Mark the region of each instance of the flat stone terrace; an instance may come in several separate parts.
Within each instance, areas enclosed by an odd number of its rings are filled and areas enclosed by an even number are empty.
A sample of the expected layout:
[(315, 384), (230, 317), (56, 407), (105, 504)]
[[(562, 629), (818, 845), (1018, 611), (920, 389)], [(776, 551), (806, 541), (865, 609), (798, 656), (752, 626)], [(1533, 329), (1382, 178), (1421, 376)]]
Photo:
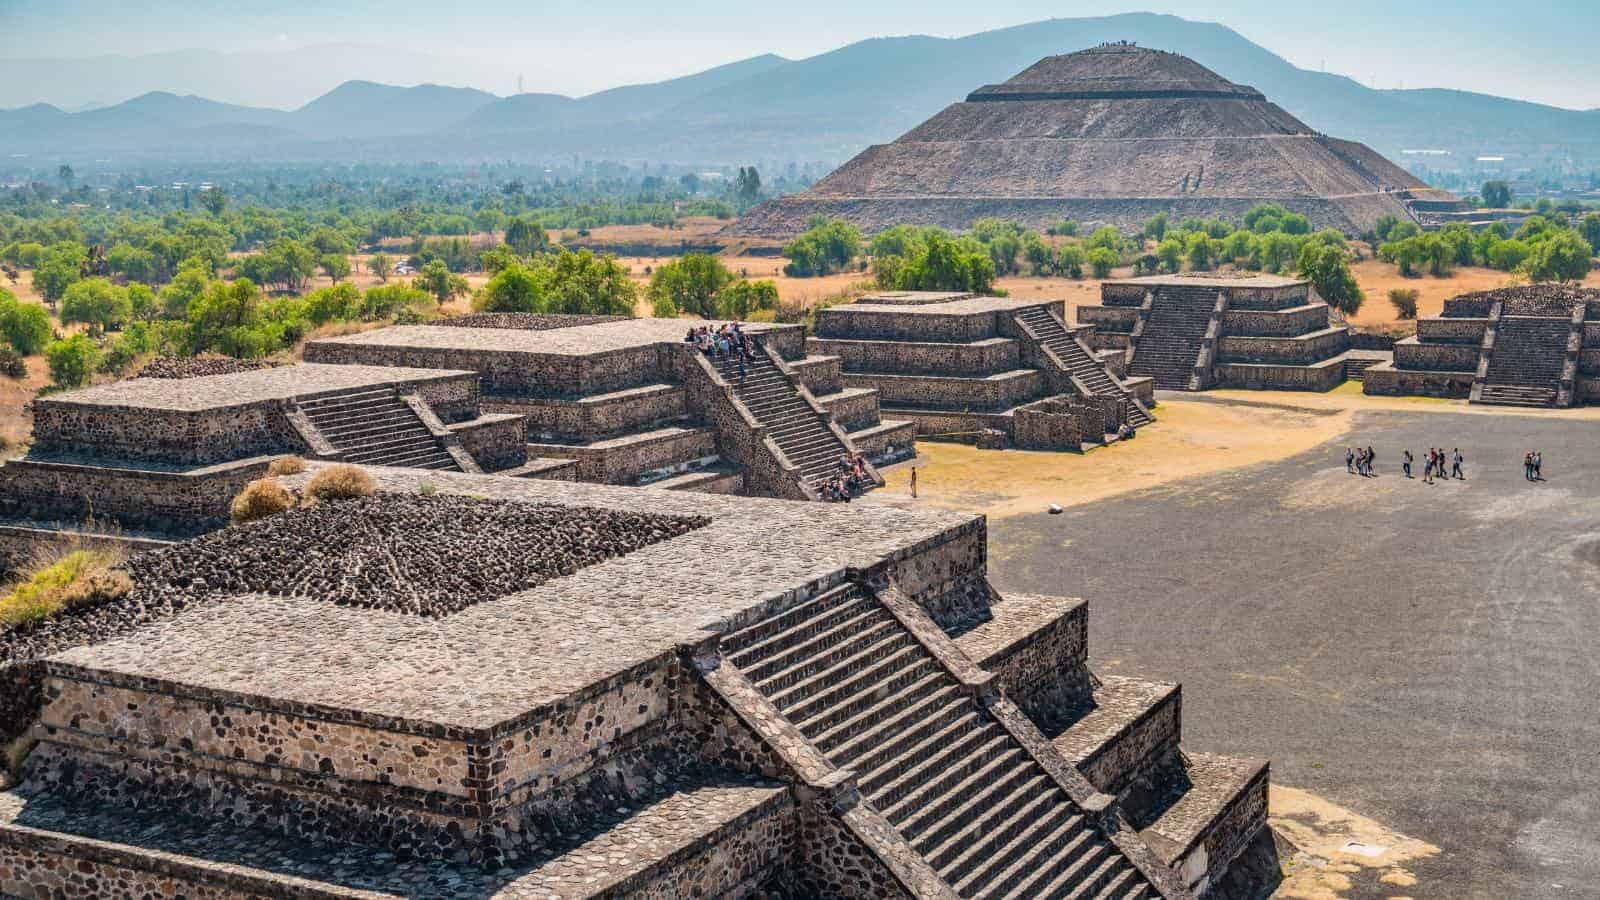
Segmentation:
[(1298, 279), (1269, 274), (1230, 274), (1217, 275), (1203, 273), (1199, 274), (1158, 275), (1116, 280), (1118, 284), (1134, 284), (1146, 286), (1170, 286), (1183, 287), (1203, 286), (1230, 289), (1269, 289), (1293, 287), (1305, 283)]
[(306, 398), (352, 390), (393, 385), (398, 387), (470, 377), (470, 371), (358, 365), (304, 364), (182, 379), (136, 378), (40, 398), (36, 403), (43, 407), (60, 406), (99, 407), (124, 410), (199, 412)]
[[(667, 319), (639, 318), (545, 330), (498, 328), (465, 328), (429, 325), (396, 326), (313, 341), (310, 346), (364, 346), (418, 349), (508, 352), (555, 356), (583, 356), (682, 341), (691, 326), (708, 325), (714, 328), (725, 323)], [(756, 335), (799, 330), (799, 326), (758, 323), (740, 323), (747, 333)]]
[(1000, 313), (1059, 302), (1036, 299), (990, 297), (979, 297), (968, 294), (922, 294), (918, 291), (867, 297), (847, 306), (829, 308), (859, 313), (890, 313), (900, 315), (975, 315)]
[(907, 511), (862, 505), (825, 505), (395, 469), (371, 469), (383, 490), (415, 493), (425, 481), (439, 491), (534, 502), (711, 517), (707, 526), (438, 621), (305, 599), (247, 597), (205, 606), (135, 635), (62, 653), (50, 665), (58, 671), (88, 670), (96, 679), (134, 684), (175, 684), (282, 710), (320, 709), (372, 726), (470, 739), (495, 734), (585, 688), (654, 661), (770, 599), (842, 576), (843, 570), (963, 537), (982, 541), (983, 519), (971, 515)]

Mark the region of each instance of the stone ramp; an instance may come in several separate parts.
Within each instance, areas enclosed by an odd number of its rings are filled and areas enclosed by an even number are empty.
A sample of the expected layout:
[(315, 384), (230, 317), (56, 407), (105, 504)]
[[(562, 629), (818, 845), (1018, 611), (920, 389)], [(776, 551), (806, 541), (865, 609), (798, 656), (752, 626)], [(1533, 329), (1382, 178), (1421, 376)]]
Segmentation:
[(342, 461), (361, 464), (460, 471), (460, 467), (447, 448), (415, 411), (392, 387), (376, 387), (299, 401), (298, 408), (334, 448)]
[(1194, 390), (1203, 386), (1196, 384), (1195, 373), (1217, 298), (1217, 288), (1208, 286), (1159, 286), (1153, 289), (1153, 302), (1137, 338), (1129, 368), (1130, 374), (1153, 378), (1157, 387), (1168, 390)]
[(1493, 346), (1490, 350), (1486, 375), (1477, 402), (1488, 404), (1537, 407), (1552, 407), (1556, 405), (1571, 328), (1570, 320), (1527, 316), (1501, 316), (1496, 327)]
[(189, 897), (334, 898), (574, 898), (632, 896), (724, 896), (747, 892), (782, 868), (795, 830), (793, 795), (781, 785), (714, 770), (703, 772), (636, 804), (618, 807), (577, 827), (533, 862), (491, 870), (432, 858), (409, 858), (354, 845), (312, 842), (208, 819), (195, 819), (154, 809), (128, 810), (100, 805), (80, 805), (14, 791), (0, 794), (0, 896), (101, 897), (185, 896)]
[(881, 597), (863, 586), (848, 583), (723, 638), (723, 661), (736, 667), (831, 764), (858, 774), (860, 792), (960, 897), (1148, 897), (1156, 893), (1137, 866), (1035, 756), (984, 703), (979, 700)]
[(1047, 307), (1039, 306), (1022, 309), (1016, 315), (1061, 362), (1070, 374), (1086, 387), (1093, 396), (1125, 401), (1128, 405), (1126, 423), (1139, 428), (1154, 421), (1147, 411), (1117, 380), (1106, 365), (1094, 357), (1089, 349), (1083, 345)]

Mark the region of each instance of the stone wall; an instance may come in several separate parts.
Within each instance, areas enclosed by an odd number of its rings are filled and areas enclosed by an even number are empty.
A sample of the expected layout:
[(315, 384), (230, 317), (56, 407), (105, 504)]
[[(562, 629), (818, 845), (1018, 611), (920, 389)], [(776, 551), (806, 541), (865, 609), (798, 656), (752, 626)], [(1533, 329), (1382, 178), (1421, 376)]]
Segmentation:
[(1273, 287), (1260, 287), (1238, 286), (1227, 288), (1229, 295), (1229, 309), (1245, 311), (1284, 310), (1305, 305), (1311, 302), (1309, 285), (1303, 283)]
[(285, 417), (286, 402), (274, 402), (214, 410), (179, 411), (55, 402), (43, 398), (35, 402), (33, 455), (63, 455), (154, 462), (177, 466), (200, 466), (257, 455), (303, 452), (303, 445)]
[(478, 421), (466, 422), (448, 426), (449, 431), (459, 439), (460, 445), (485, 472), (493, 472), (520, 466), (527, 461), (526, 420), (519, 416), (496, 416), (490, 415)]
[(262, 877), (236, 869), (190, 867), (176, 860), (160, 860), (119, 850), (115, 845), (64, 841), (42, 832), (18, 832), (0, 831), (0, 842), (5, 858), (0, 868), (0, 896), (66, 898), (148, 898), (152, 900), (257, 900), (278, 895), (312, 898), (356, 895), (331, 895), (309, 889), (309, 885), (297, 880)]
[(1343, 329), (1333, 329), (1295, 337), (1264, 337), (1229, 335), (1221, 338), (1220, 357), (1222, 362), (1254, 362), (1299, 365), (1309, 365), (1325, 360), (1344, 352), (1348, 346), (1348, 332)]
[(1422, 343), (1414, 339), (1408, 339), (1395, 343), (1394, 362), (1396, 368), (1404, 370), (1449, 371), (1475, 372), (1478, 366), (1481, 353), (1479, 346), (1470, 344), (1432, 344)]
[(244, 485), (264, 473), (271, 458), (259, 457), (185, 472), (113, 467), (24, 459), (8, 461), (0, 470), (0, 512), (9, 517), (49, 521), (108, 520), (124, 527), (177, 535), (195, 534), (227, 524), (229, 505)]
[[(994, 607), (994, 621), (983, 627), (998, 634), (985, 634), (980, 658), (972, 660), (995, 677), (995, 685), (1035, 723), (1059, 722), (1069, 711), (1079, 708), (1090, 692), (1087, 664), (1087, 605), (1079, 601), (1031, 595), (1010, 595)], [(970, 653), (975, 647), (963, 638), (961, 646)]]
[(915, 313), (866, 309), (848, 304), (819, 309), (817, 321), (817, 334), (823, 338), (845, 338), (860, 340), (968, 343), (997, 335), (996, 315)]
[(1463, 372), (1429, 372), (1398, 369), (1391, 364), (1381, 363), (1366, 369), (1363, 379), (1363, 393), (1385, 396), (1428, 396), (1446, 398), (1465, 398), (1469, 396), (1475, 376), (1475, 371)]
[(1079, 306), (1075, 311), (1076, 320), (1079, 324), (1095, 326), (1102, 334), (1126, 334), (1131, 332), (1138, 319), (1138, 306), (1124, 307), (1104, 305), (1098, 306), (1086, 306)]
[(1106, 433), (1091, 426), (1084, 407), (1075, 407), (1064, 398), (1048, 398), (1041, 401), (1017, 408), (1013, 414), (1013, 442), (1017, 448), (1035, 450), (1080, 450), (1086, 433), (1097, 439)]
[(1417, 320), (1417, 330), (1416, 335), (1419, 341), (1426, 343), (1439, 343), (1468, 344), (1476, 348), (1481, 344), (1488, 322), (1487, 318), (1445, 317), (1431, 317)]
[(892, 375), (869, 373), (852, 373), (845, 376), (846, 385), (852, 387), (877, 389), (884, 405), (955, 409), (1003, 410), (1040, 395), (1046, 387), (1045, 375), (1037, 370), (1019, 370), (1014, 374), (982, 378), (961, 378), (953, 376)]
[(922, 375), (983, 375), (1015, 369), (1020, 365), (1019, 347), (1014, 339), (992, 337), (969, 343), (935, 343), (931, 342), (813, 338), (807, 344), (812, 353), (838, 355), (844, 369), (853, 373), (876, 373)]
[(515, 413), (526, 417), (528, 433), (535, 438), (548, 439), (594, 440), (634, 431), (653, 423), (684, 416), (687, 412), (686, 393), (682, 387), (661, 385), (639, 388), (581, 399), (490, 397), (483, 402), (484, 411)]
[(701, 354), (688, 347), (674, 348), (672, 369), (687, 391), (687, 406), (698, 418), (711, 424), (716, 432), (716, 448), (721, 456), (743, 468), (745, 486), (748, 492), (785, 499), (810, 499), (810, 495), (800, 482), (798, 470), (787, 467), (781, 452), (735, 395)]
[(1324, 303), (1277, 311), (1242, 309), (1230, 306), (1224, 313), (1223, 335), (1230, 336), (1291, 337), (1326, 328), (1329, 323), (1329, 309)]
[(661, 381), (659, 347), (648, 345), (582, 355), (553, 354), (462, 348), (424, 348), (339, 342), (313, 341), (305, 345), (306, 362), (473, 370), (479, 374), (484, 394), (577, 399), (592, 394), (625, 389)]
[(1215, 366), (1216, 387), (1262, 390), (1292, 390), (1327, 391), (1337, 387), (1345, 381), (1345, 368), (1343, 360), (1337, 358), (1310, 365), (1272, 364), (1222, 362)]

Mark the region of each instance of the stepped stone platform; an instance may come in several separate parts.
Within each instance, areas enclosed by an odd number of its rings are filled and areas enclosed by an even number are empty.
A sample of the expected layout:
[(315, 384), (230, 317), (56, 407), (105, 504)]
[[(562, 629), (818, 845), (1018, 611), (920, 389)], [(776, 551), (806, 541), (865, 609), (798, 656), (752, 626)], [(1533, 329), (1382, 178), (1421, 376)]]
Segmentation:
[[(1178, 755), (1178, 707), (1162, 706), (1160, 728), (1105, 728), (1091, 721), (1096, 708), (1117, 706), (1086, 667), (1087, 605), (1076, 599), (998, 595), (987, 581), (982, 517), (864, 505), (825, 505), (398, 468), (369, 468), (381, 492), (360, 502), (529, 504), (581, 519), (586, 509), (694, 519), (697, 526), (538, 584), (431, 618), (303, 596), (216, 596), (119, 636), (49, 655), (22, 782), (0, 795), (0, 893), (19, 896), (532, 897), (713, 896), (1188, 898), (1210, 894), (1235, 854), (1265, 827), (1264, 765)], [(1076, 759), (1060, 751), (1061, 734), (1078, 735)], [(292, 527), (290, 513), (243, 528)], [(163, 551), (180, 570), (188, 544)]]
[(188, 535), (226, 523), (228, 504), (244, 483), (260, 475), (272, 457), (289, 454), (315, 459), (470, 472), (509, 468), (525, 463), (523, 428), (518, 417), (481, 412), (476, 374), (460, 370), (303, 364), (188, 378), (139, 378), (38, 398), (34, 404), (33, 444), (27, 454), (0, 467), (0, 512), (9, 517), (43, 522), (96, 520), (124, 528)]
[(1092, 352), (1082, 331), (1065, 325), (1062, 301), (1019, 300), (943, 292), (893, 292), (863, 297), (855, 303), (819, 309), (815, 335), (806, 341), (809, 353), (838, 359), (843, 385), (858, 391), (875, 393), (891, 416), (911, 422), (922, 437), (988, 444), (990, 435), (1000, 434), (1013, 445), (1035, 449), (1076, 449), (1113, 440), (1122, 426), (1139, 427), (1152, 422), (1153, 388), (1148, 379), (1122, 379)]
[(1198, 391), (1216, 387), (1280, 390), (1329, 390), (1346, 381), (1352, 358), (1355, 370), (1366, 371), (1371, 353), (1351, 351), (1349, 329), (1331, 322), (1329, 306), (1316, 297), (1308, 282), (1276, 276), (1184, 274), (1103, 282), (1101, 305), (1078, 307), (1077, 318), (1091, 348), (1118, 361), (1132, 375), (1150, 378), (1161, 389)]
[(1364, 392), (1377, 395), (1418, 395), (1465, 398), (1474, 403), (1527, 407), (1564, 407), (1600, 401), (1600, 290), (1553, 285), (1530, 285), (1461, 295), (1447, 300), (1440, 316), (1418, 320), (1416, 335), (1396, 342), (1393, 362), (1368, 368)]
[(859, 452), (876, 464), (912, 455), (912, 428), (880, 419), (876, 393), (847, 389), (840, 381), (837, 359), (807, 354), (800, 326), (740, 323), (760, 350), (741, 367), (734, 359), (706, 358), (683, 341), (687, 329), (704, 323), (684, 320), (575, 318), (563, 327), (559, 317), (543, 316), (525, 324), (517, 317), (472, 317), (472, 327), (404, 326), (309, 342), (305, 357), (323, 363), (393, 366), (446, 365), (480, 374), (486, 409), (526, 419), (531, 458), (573, 460), (572, 477), (608, 484), (663, 485), (674, 489), (745, 493), (794, 499), (816, 499), (838, 469), (840, 457)]

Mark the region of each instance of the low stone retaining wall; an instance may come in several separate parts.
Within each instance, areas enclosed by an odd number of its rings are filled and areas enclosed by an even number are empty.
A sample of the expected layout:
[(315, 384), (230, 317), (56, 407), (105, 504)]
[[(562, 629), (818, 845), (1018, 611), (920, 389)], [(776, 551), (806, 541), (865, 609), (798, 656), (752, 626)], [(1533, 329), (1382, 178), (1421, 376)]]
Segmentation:
[(1258, 363), (1311, 365), (1338, 355), (1348, 349), (1348, 331), (1340, 327), (1293, 337), (1264, 337), (1233, 335), (1223, 337), (1220, 342), (1220, 359), (1222, 363)]
[(1469, 344), (1475, 348), (1481, 344), (1489, 320), (1485, 318), (1475, 318), (1457, 317), (1452, 318), (1432, 317), (1417, 320), (1416, 338), (1421, 342), (1432, 344), (1438, 343)]
[(817, 334), (823, 339), (846, 336), (854, 340), (871, 340), (967, 343), (994, 336), (997, 332), (996, 316), (979, 314), (949, 314), (898, 312), (879, 309), (864, 309), (849, 303), (819, 310), (817, 322)]
[(1229, 309), (1242, 311), (1285, 310), (1308, 303), (1309, 294), (1307, 286), (1302, 283), (1275, 287), (1232, 286), (1227, 289), (1229, 293)]
[(1363, 379), (1363, 392), (1370, 395), (1393, 396), (1428, 396), (1446, 398), (1465, 398), (1469, 396), (1476, 372), (1453, 372), (1408, 370), (1398, 369), (1391, 363), (1380, 363), (1366, 369)]
[(1394, 350), (1394, 363), (1396, 368), (1403, 370), (1476, 372), (1481, 354), (1480, 346), (1468, 344), (1427, 344), (1418, 342), (1414, 337), (1396, 342)]
[(271, 457), (258, 457), (187, 471), (119, 467), (115, 462), (72, 462), (26, 458), (9, 462), (0, 468), (0, 511), (9, 517), (51, 521), (106, 520), (128, 528), (178, 535), (195, 534), (227, 524), (230, 503), (246, 483), (264, 474)]
[(1075, 311), (1075, 317), (1078, 324), (1095, 326), (1098, 331), (1121, 334), (1130, 333), (1138, 320), (1139, 310), (1137, 305), (1130, 307), (1106, 306), (1080, 306)]
[[(838, 357), (822, 355), (812, 355), (801, 359), (789, 362), (789, 366), (799, 381), (815, 395), (837, 393), (842, 387), (842, 362)], [(807, 350), (811, 353), (810, 345), (808, 341)]]
[(578, 399), (556, 399), (502, 396), (485, 396), (481, 406), (486, 412), (514, 413), (526, 417), (528, 433), (535, 438), (550, 439), (594, 440), (629, 432), (650, 424), (684, 416), (687, 411), (687, 391), (678, 385), (653, 385)]
[(1224, 312), (1223, 336), (1291, 337), (1326, 328), (1329, 324), (1328, 307), (1324, 304), (1314, 304), (1277, 311), (1242, 309), (1231, 306)]
[(622, 439), (587, 445), (579, 444), (529, 443), (528, 452), (534, 456), (572, 459), (577, 462), (577, 480), (611, 484), (626, 484), (646, 473), (717, 455), (717, 435), (712, 428), (686, 428), (651, 437)]
[(461, 446), (486, 473), (522, 466), (527, 461), (526, 420), (518, 415), (496, 415), (490, 414), (469, 422), (460, 423), (446, 427), (459, 439)]
[(1268, 390), (1292, 390), (1327, 391), (1339, 386), (1346, 379), (1343, 359), (1333, 359), (1310, 365), (1296, 365), (1223, 362), (1215, 365), (1216, 387)]
[(413, 347), (345, 342), (311, 341), (304, 348), (306, 362), (460, 369), (478, 372), (485, 394), (577, 399), (589, 395), (626, 389), (662, 381), (660, 345), (645, 345), (579, 355), (496, 350), (465, 347)]
[(922, 375), (984, 375), (1018, 368), (1021, 364), (1017, 341), (1007, 338), (992, 337), (966, 343), (940, 343), (921, 341), (849, 340), (813, 337), (808, 344), (813, 353), (837, 355), (847, 372)]
[(1008, 408), (1039, 395), (1045, 387), (1045, 376), (1037, 370), (1019, 370), (1000, 376), (977, 378), (852, 373), (844, 377), (849, 387), (876, 388), (883, 404), (937, 407), (960, 407), (996, 411)]

